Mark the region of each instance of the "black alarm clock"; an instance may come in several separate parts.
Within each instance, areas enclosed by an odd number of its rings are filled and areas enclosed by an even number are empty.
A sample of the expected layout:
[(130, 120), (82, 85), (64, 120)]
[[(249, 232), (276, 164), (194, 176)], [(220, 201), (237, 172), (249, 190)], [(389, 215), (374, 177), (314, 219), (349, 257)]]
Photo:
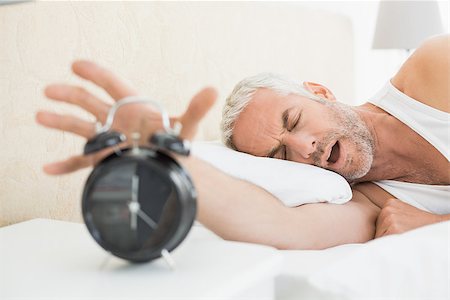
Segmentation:
[[(111, 108), (104, 126), (97, 130), (97, 135), (88, 141), (84, 150), (86, 155), (110, 147), (115, 147), (115, 151), (96, 165), (87, 180), (82, 197), (82, 215), (88, 230), (96, 242), (107, 251), (116, 256), (132, 262), (147, 262), (162, 256), (168, 258), (170, 252), (184, 240), (193, 224), (196, 214), (196, 191), (188, 173), (172, 156), (171, 152), (183, 155), (189, 155), (189, 143), (178, 137), (180, 127), (171, 129), (168, 115), (157, 103), (137, 97), (128, 97), (119, 101)], [(149, 101), (159, 108), (162, 114), (165, 131), (156, 133), (150, 138), (148, 146), (140, 146), (138, 142), (140, 138), (139, 133), (133, 134), (133, 146), (120, 150), (117, 145), (127, 140), (123, 134), (110, 130), (116, 111), (125, 104)]]

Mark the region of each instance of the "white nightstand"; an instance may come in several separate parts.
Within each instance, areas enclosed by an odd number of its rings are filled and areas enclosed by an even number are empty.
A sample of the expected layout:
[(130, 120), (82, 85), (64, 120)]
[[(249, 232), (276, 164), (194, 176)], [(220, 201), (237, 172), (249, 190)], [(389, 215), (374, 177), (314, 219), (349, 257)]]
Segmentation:
[(186, 240), (172, 254), (176, 264), (176, 270), (171, 270), (162, 259), (143, 264), (132, 264), (109, 255), (92, 240), (84, 225), (53, 220), (37, 219), (0, 228), (0, 299), (130, 299), (196, 299), (274, 299), (274, 278), (279, 271), (281, 264), (281, 256), (274, 248), (250, 244), (224, 241), (201, 226), (194, 226)]

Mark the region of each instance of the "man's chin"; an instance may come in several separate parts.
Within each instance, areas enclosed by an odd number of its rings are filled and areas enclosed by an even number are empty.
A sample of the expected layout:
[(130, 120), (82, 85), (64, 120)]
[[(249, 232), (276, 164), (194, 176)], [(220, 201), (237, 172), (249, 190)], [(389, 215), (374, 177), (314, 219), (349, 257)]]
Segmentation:
[(358, 159), (355, 161), (352, 156), (348, 156), (344, 165), (340, 170), (335, 170), (335, 172), (339, 174), (345, 178), (348, 182), (352, 182), (363, 181), (362, 178), (368, 174), (371, 168), (373, 161), (373, 156), (366, 152), (361, 151)]
[[(340, 169), (340, 170), (333, 168), (329, 166), (323, 166), (319, 164), (315, 164), (315, 166), (334, 172), (340, 175), (346, 179), (349, 183), (358, 182), (365, 176), (369, 173), (372, 160), (370, 163), (368, 162), (362, 167), (355, 170), (344, 170), (347, 168)], [(346, 167), (351, 164), (351, 162), (347, 162)]]
[(336, 172), (345, 178), (348, 182), (352, 183), (364, 181), (363, 178), (365, 176), (369, 173), (370, 169), (370, 165), (367, 165), (363, 167), (353, 171), (343, 172)]

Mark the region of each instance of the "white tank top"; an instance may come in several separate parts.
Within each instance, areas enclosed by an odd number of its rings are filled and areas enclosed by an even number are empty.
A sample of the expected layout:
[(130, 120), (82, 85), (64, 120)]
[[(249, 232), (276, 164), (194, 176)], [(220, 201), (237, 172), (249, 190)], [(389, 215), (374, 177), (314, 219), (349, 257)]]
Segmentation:
[[(448, 161), (450, 156), (450, 143), (449, 126), (450, 114), (439, 110), (424, 104), (406, 95), (400, 91), (389, 81), (378, 93), (369, 100), (369, 102), (381, 108), (389, 113), (408, 126), (420, 135), (445, 156)], [(430, 185), (402, 182), (389, 180), (373, 182), (397, 198), (418, 208), (424, 210), (437, 214), (450, 214), (450, 185)]]

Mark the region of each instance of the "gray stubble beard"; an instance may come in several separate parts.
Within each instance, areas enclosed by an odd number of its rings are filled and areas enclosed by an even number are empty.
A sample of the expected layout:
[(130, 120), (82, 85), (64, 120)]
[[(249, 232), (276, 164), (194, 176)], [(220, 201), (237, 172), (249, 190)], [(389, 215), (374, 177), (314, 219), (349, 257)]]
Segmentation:
[[(329, 133), (317, 146), (317, 150), (312, 156), (315, 165), (322, 168), (320, 159), (324, 152), (325, 147), (329, 145), (332, 141), (337, 140), (341, 141), (346, 140), (354, 144), (357, 151), (354, 155), (360, 155), (360, 165), (348, 171), (339, 171), (338, 173), (344, 177), (347, 181), (352, 182), (364, 176), (370, 171), (373, 161), (375, 146), (374, 139), (367, 126), (357, 113), (356, 113), (352, 107), (338, 102), (330, 102), (326, 101), (324, 104), (330, 109), (330, 115), (337, 123), (339, 127), (336, 131)], [(345, 166), (355, 164), (355, 157), (347, 156)]]

